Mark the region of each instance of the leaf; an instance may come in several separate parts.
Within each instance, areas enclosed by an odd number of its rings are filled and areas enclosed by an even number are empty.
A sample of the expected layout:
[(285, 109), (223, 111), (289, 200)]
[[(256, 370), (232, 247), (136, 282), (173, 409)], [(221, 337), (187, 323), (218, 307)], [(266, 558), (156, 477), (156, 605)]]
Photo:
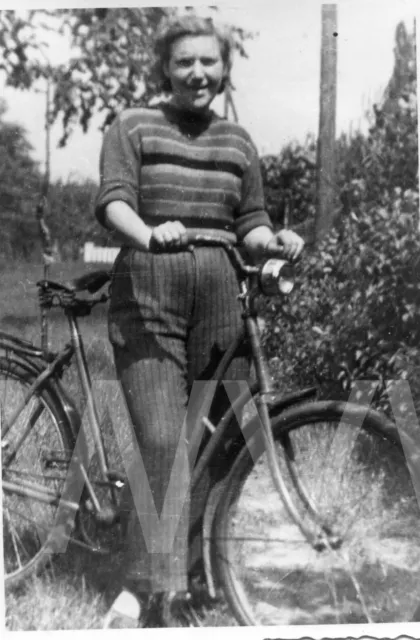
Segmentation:
[(319, 326), (313, 326), (312, 329), (313, 332), (317, 334), (322, 336), (326, 334), (325, 333)]
[[(64, 146), (75, 127), (80, 126), (87, 132), (94, 113), (100, 110), (104, 112), (104, 121), (108, 123), (113, 119), (115, 112), (133, 106), (145, 105), (160, 92), (152, 75), (153, 55), (153, 36), (162, 18), (179, 10), (171, 7), (151, 7), (147, 8), (79, 9), (63, 9), (55, 12), (35, 11), (18, 13), (13, 11), (0, 11), (0, 59), (5, 70), (7, 84), (20, 89), (32, 89), (38, 77), (48, 77), (54, 85), (54, 118), (60, 118), (63, 130), (59, 146)], [(64, 65), (57, 65), (48, 49), (43, 51), (44, 36), (52, 30), (67, 38), (73, 49), (72, 60)], [(253, 35), (235, 27), (235, 46), (242, 55), (246, 54), (244, 43)], [(87, 92), (86, 87), (91, 87), (89, 104), (83, 102), (81, 94)], [(79, 69), (84, 69), (84, 81), (82, 85), (78, 74)], [(113, 80), (117, 87), (110, 95), (109, 84)], [(143, 91), (137, 92), (136, 88), (143, 83), (145, 87)]]
[(362, 359), (363, 351), (359, 349), (357, 349), (355, 353), (355, 358), (356, 362), (360, 361), (361, 357)]

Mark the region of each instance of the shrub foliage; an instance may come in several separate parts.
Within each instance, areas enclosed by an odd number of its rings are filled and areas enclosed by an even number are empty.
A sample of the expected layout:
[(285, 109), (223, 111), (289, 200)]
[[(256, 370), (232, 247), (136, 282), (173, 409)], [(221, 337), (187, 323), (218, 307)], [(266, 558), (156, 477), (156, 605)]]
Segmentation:
[[(305, 257), (298, 269), (298, 286), (289, 300), (267, 303), (264, 311), (266, 322), (265, 342), (276, 376), (289, 386), (319, 383), (324, 395), (336, 397), (348, 391), (356, 380), (376, 381), (376, 402), (388, 409), (386, 383), (399, 378), (410, 379), (412, 392), (416, 390), (420, 369), (420, 300), (419, 293), (420, 255), (416, 81), (414, 40), (400, 24), (397, 31), (396, 65), (382, 104), (374, 106), (368, 135), (343, 136), (337, 143), (337, 186), (340, 208), (335, 227), (319, 246)], [(312, 215), (314, 168), (307, 164), (308, 178), (296, 170), (288, 188), (295, 199), (303, 203), (308, 215)], [(279, 185), (285, 156), (280, 155), (278, 165)], [(303, 194), (305, 184), (310, 185)]]

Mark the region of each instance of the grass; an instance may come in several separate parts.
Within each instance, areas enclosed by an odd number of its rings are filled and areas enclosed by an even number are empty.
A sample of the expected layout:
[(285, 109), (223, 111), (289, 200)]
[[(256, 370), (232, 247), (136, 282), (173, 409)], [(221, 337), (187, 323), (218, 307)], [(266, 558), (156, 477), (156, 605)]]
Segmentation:
[(7, 594), (6, 627), (10, 630), (36, 630), (67, 629), (90, 629), (101, 628), (101, 622), (104, 611), (104, 604), (102, 596), (93, 589), (87, 586), (83, 574), (79, 576), (74, 575), (58, 581), (54, 575), (43, 574), (42, 578), (29, 579), (25, 589)]
[[(113, 598), (117, 595), (120, 577), (116, 568), (116, 557), (113, 561), (105, 561), (88, 553), (70, 546), (65, 554), (57, 555), (48, 567), (44, 569), (41, 575), (29, 578), (23, 586), (6, 592), (6, 629), (11, 630), (27, 631), (32, 630), (69, 630), (98, 629), (102, 627), (103, 618)], [(217, 610), (203, 609), (198, 612), (203, 626), (230, 626), (235, 623), (225, 605)]]

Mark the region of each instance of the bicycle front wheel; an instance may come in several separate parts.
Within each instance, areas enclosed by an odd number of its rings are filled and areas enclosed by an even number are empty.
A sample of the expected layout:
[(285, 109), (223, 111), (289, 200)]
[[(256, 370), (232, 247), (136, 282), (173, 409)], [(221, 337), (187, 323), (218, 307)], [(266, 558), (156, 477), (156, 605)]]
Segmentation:
[[(344, 420), (337, 404), (321, 402), (288, 410), (273, 420), (272, 425), (278, 461), (289, 494), (299, 514), (299, 519), (291, 518), (273, 484), (261, 436), (257, 434), (241, 451), (232, 468), (219, 504), (214, 526), (215, 568), (236, 618), (242, 625), (365, 623), (410, 621), (417, 604), (420, 591), (420, 512), (404, 455), (400, 447), (368, 412), (361, 428), (354, 417)], [(305, 536), (297, 521), (306, 527)]]
[[(14, 420), (35, 377), (28, 366), (12, 358), (1, 357), (0, 362), (0, 415), (2, 428), (3, 480), (3, 538), (4, 574), (6, 586), (15, 586), (30, 574), (42, 568), (51, 555), (47, 551), (58, 508), (57, 504), (49, 504), (27, 494), (33, 491), (50, 491), (56, 496), (60, 496), (66, 478), (67, 468), (66, 460), (70, 457), (74, 444), (71, 430), (65, 414), (56, 396), (48, 385), (41, 392), (35, 393)], [(10, 490), (10, 485), (18, 487), (17, 491)]]

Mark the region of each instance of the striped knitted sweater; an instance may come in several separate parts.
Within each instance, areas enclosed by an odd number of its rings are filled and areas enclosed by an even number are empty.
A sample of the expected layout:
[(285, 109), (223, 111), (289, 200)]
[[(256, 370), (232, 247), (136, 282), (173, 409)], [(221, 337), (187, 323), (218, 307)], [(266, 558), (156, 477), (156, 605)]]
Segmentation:
[(257, 151), (249, 136), (241, 126), (221, 118), (213, 112), (204, 116), (184, 112), (168, 104), (161, 104), (154, 108), (138, 108), (126, 110), (114, 120), (104, 137), (100, 160), (101, 181), (95, 208), (95, 214), (100, 223), (104, 225), (104, 208), (113, 200), (123, 200), (134, 209), (146, 224), (153, 227), (170, 220), (179, 220), (189, 229), (204, 231), (212, 230), (231, 239), (236, 237), (240, 240), (255, 227), (262, 225), (272, 227), (264, 207), (264, 198)]

